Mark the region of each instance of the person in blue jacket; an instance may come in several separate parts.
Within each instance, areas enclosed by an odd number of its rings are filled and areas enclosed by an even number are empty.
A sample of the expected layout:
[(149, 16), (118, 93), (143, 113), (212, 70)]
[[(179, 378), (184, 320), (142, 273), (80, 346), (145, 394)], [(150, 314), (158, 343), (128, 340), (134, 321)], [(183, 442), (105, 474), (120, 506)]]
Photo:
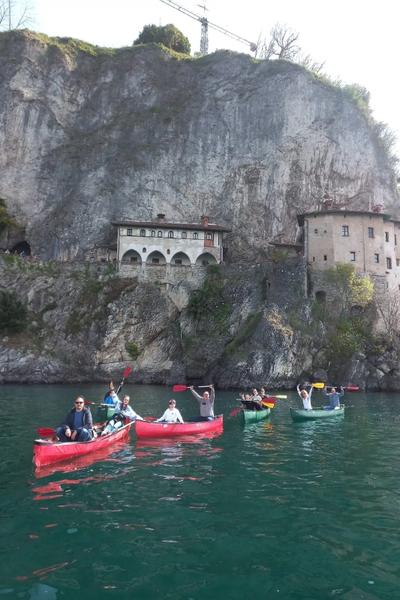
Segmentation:
[(84, 405), (84, 397), (78, 396), (74, 403), (74, 407), (67, 415), (63, 424), (56, 428), (56, 434), (60, 442), (66, 442), (77, 441), (82, 442), (91, 440), (93, 436), (93, 421), (90, 409)]
[(325, 386), (323, 393), (329, 400), (329, 404), (328, 406), (324, 406), (324, 409), (329, 410), (334, 410), (340, 408), (340, 398), (344, 395), (344, 391), (342, 387), (340, 392), (337, 391), (337, 388), (333, 387), (330, 388), (330, 392), (327, 391), (328, 388)]

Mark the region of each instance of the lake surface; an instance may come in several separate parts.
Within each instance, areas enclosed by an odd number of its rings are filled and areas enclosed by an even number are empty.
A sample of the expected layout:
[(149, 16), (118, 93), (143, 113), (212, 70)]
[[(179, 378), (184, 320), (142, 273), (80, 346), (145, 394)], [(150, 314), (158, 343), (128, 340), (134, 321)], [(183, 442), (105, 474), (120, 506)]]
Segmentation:
[[(217, 392), (217, 412), (225, 413), (224, 433), (219, 437), (192, 443), (177, 441), (140, 443), (132, 432), (129, 443), (121, 444), (99, 462), (71, 463), (61, 469), (36, 472), (32, 465), (32, 444), (37, 426), (53, 426), (62, 421), (78, 392), (98, 402), (106, 390), (100, 385), (2, 386), (2, 397), (0, 486), (1, 492), (0, 598), (39, 600), (122, 598), (192, 600), (294, 599), (314, 600), (336, 598), (348, 600), (394, 599), (400, 597), (400, 396), (379, 394), (345, 394), (346, 416), (329, 422), (292, 423), (288, 407), (299, 405), (295, 395), (289, 392), (287, 400), (279, 400), (269, 420), (245, 427), (230, 413), (235, 406), (236, 392)], [(124, 391), (134, 399), (133, 405), (140, 415), (161, 415), (173, 393), (166, 387), (125, 385)], [(185, 419), (197, 413), (197, 402), (187, 392), (174, 395)]]

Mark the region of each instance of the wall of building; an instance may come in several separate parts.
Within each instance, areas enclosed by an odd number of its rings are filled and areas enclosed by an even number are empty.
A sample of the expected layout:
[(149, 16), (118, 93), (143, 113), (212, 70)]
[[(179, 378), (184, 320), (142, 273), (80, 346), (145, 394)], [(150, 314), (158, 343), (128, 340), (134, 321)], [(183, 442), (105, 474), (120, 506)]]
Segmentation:
[(365, 213), (355, 214), (336, 212), (338, 213), (324, 213), (307, 216), (305, 220), (304, 230), (305, 254), (311, 272), (326, 270), (339, 263), (351, 263), (359, 273), (367, 274), (379, 278), (385, 278), (388, 288), (399, 288), (400, 282), (400, 226), (398, 222), (390, 220), (382, 214)]
[[(162, 229), (155, 226), (154, 228), (126, 227), (119, 227), (118, 236), (118, 258), (119, 262), (130, 258), (125, 256), (128, 251), (133, 251), (137, 253), (137, 263), (142, 264), (151, 263), (151, 255), (155, 252), (160, 253), (167, 264), (174, 264), (176, 259), (195, 265), (198, 260), (202, 261), (202, 255), (207, 254), (204, 258), (209, 263), (222, 262), (222, 236), (220, 232), (193, 231), (181, 229)], [(173, 237), (168, 237), (169, 231), (173, 232)], [(177, 257), (177, 253), (183, 253), (184, 256)], [(206, 239), (207, 233), (213, 239)], [(142, 228), (146, 235), (141, 235)], [(186, 234), (186, 238), (182, 237), (182, 233)], [(160, 231), (163, 237), (158, 236)]]

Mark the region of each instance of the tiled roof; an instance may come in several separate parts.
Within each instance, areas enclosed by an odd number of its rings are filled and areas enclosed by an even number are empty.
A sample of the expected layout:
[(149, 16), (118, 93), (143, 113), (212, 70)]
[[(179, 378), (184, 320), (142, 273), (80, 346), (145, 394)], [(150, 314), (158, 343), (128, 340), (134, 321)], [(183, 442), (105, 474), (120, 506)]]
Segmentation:
[(150, 227), (156, 229), (186, 229), (190, 230), (213, 231), (231, 232), (231, 230), (223, 226), (211, 223), (206, 224), (198, 223), (176, 223), (161, 221), (134, 221), (127, 220), (125, 221), (116, 221), (111, 224), (115, 226), (134, 227)]

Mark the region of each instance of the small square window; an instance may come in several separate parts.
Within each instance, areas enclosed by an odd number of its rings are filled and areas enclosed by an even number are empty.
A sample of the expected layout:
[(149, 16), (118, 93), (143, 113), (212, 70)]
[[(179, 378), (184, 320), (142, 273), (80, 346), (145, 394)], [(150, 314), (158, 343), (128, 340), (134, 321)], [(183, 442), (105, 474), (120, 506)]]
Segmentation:
[(379, 259), (379, 253), (375, 253), (374, 256), (374, 263), (378, 263), (380, 262)]
[(374, 228), (372, 227), (368, 227), (368, 237), (370, 238), (374, 238)]
[(327, 255), (324, 255), (323, 258), (324, 261), (327, 261)]
[(345, 237), (349, 237), (349, 226), (347, 225), (342, 225), (342, 236)]
[(392, 259), (389, 257), (387, 257), (386, 260), (386, 265), (387, 269), (392, 269)]
[(389, 232), (385, 232), (385, 241), (388, 242), (389, 242)]
[(350, 261), (355, 262), (356, 260), (356, 252), (354, 251), (350, 251)]
[(318, 230), (316, 227), (314, 230), (315, 235), (316, 234), (318, 234)]
[(132, 228), (127, 228), (127, 236), (131, 236), (133, 235), (133, 231)]

